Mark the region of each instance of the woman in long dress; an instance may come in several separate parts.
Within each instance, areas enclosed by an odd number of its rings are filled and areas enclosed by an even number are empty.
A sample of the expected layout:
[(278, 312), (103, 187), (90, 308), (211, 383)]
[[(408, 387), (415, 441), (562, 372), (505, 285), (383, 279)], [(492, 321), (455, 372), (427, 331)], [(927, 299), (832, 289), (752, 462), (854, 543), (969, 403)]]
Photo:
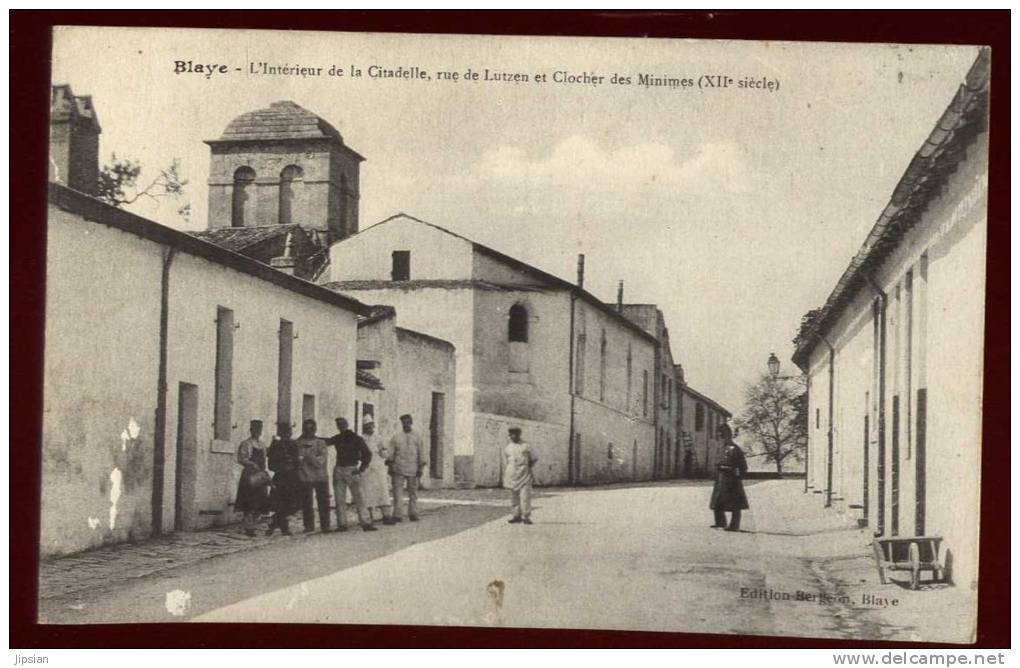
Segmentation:
[(240, 444), (237, 451), (237, 461), (243, 468), (238, 484), (235, 500), (235, 511), (243, 512), (243, 525), (245, 533), (249, 536), (255, 536), (255, 526), (261, 514), (267, 510), (269, 504), (268, 485), (257, 484), (258, 477), (268, 481), (266, 469), (266, 450), (260, 439), (262, 432), (262, 422), (254, 419), (250, 425), (250, 437)]
[(375, 434), (374, 422), (369, 418), (365, 418), (362, 427), (362, 436), (372, 455), (369, 466), (362, 475), (362, 493), (366, 506), (369, 510), (370, 518), (374, 521), (377, 509), (383, 520), (388, 520), (391, 516), (391, 497), (389, 489), (389, 476), (385, 462), (390, 456), (389, 449), (384, 440)]

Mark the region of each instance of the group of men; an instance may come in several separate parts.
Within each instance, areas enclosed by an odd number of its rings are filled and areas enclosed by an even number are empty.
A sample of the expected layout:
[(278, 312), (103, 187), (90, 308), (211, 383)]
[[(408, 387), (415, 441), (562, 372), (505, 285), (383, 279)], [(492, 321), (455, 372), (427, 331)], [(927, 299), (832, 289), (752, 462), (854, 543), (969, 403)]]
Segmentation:
[[(354, 432), (345, 418), (336, 418), (337, 434), (325, 439), (317, 435), (317, 422), (313, 419), (304, 419), (300, 436), (294, 440), (289, 423), (279, 423), (277, 435), (267, 450), (268, 469), (273, 472), (270, 495), (272, 515), (266, 534), (271, 535), (277, 528), (285, 535), (290, 535), (289, 516), (300, 508), (306, 534), (315, 531), (315, 512), (317, 508), (320, 532), (331, 533), (330, 510), (334, 507), (336, 515), (336, 531), (348, 531), (347, 500), (348, 491), (356, 509), (359, 523), (363, 531), (377, 531), (371, 520), (365, 493), (370, 485), (381, 485), (386, 498), (368, 501), (381, 510), (383, 524), (392, 525), (402, 521), (403, 492), (408, 491), (407, 516), (410, 521), (418, 521), (417, 496), (419, 481), (428, 463), (422, 439), (414, 429), (412, 416), (404, 414), (400, 418), (402, 429), (384, 446), (374, 438), (374, 425), (365, 424), (365, 436), (371, 438), (375, 447), (370, 447), (363, 436)], [(329, 450), (335, 448), (335, 460), (332, 478), (332, 505), (330, 498)]]

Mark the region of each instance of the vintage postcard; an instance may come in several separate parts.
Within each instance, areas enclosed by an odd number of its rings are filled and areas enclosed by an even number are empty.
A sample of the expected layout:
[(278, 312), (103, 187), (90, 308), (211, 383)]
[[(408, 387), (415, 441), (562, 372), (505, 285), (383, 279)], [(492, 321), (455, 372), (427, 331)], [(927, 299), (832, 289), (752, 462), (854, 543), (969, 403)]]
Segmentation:
[(976, 626), (991, 49), (963, 46), (185, 29), (59, 27), (54, 30), (50, 122), (39, 622), (49, 624), (248, 622), (592, 629), (970, 643)]

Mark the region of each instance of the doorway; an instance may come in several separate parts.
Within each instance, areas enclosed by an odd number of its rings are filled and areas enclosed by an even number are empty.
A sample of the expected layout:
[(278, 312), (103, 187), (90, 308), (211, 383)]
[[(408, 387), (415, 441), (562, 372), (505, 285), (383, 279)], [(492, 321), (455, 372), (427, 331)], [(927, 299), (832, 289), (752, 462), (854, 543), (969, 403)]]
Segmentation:
[(430, 439), (430, 474), (433, 479), (443, 479), (443, 463), (445, 412), (445, 394), (433, 392), (431, 396)]
[(175, 462), (175, 502), (174, 527), (175, 531), (191, 530), (195, 527), (197, 456), (198, 387), (193, 384), (180, 382), (178, 396), (176, 455)]

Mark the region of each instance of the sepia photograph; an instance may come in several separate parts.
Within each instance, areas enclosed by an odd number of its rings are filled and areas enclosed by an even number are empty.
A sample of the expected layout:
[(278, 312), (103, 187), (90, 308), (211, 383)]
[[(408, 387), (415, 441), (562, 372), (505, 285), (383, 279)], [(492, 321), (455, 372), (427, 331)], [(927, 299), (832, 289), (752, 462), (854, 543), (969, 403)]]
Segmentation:
[(986, 46), (605, 37), (389, 33), (243, 29), (60, 26), (53, 28), (49, 121), (37, 622), (42, 625), (251, 623), (634, 631), (847, 640), (971, 644), (977, 634), (983, 406), (991, 49)]

